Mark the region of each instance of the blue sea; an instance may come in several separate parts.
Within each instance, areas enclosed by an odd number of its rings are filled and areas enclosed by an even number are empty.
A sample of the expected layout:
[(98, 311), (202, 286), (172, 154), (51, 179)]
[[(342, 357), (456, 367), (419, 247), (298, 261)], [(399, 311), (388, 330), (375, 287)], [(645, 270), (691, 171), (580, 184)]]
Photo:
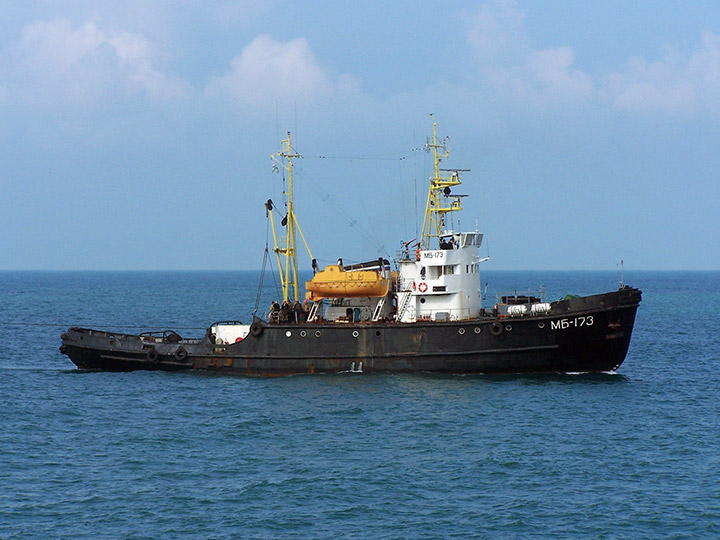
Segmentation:
[[(456, 538), (679, 539), (720, 538), (720, 272), (625, 272), (625, 282), (644, 291), (628, 356), (616, 374), (509, 376), (370, 375), (352, 373), (267, 379), (194, 373), (109, 373), (80, 371), (58, 351), (62, 331), (74, 325), (133, 331), (171, 328), (190, 338), (217, 320), (249, 320), (257, 298), (258, 272), (0, 272), (0, 539), (52, 538), (83, 539), (231, 538), (246, 539), (401, 539)], [(480, 276), (488, 285), (486, 304), (493, 305), (497, 292), (545, 287), (547, 299), (616, 289), (620, 276), (614, 272), (487, 272)], [(276, 297), (274, 277), (267, 275), (260, 301), (261, 312)]]

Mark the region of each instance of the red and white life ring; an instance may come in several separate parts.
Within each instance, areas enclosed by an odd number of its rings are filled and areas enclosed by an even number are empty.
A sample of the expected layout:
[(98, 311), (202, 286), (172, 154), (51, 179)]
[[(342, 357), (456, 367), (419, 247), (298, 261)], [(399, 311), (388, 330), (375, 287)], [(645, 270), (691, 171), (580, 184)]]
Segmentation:
[(427, 291), (428, 289), (428, 287), (426, 283), (425, 282), (421, 282), (418, 286), (418, 288), (419, 292), (423, 293)]

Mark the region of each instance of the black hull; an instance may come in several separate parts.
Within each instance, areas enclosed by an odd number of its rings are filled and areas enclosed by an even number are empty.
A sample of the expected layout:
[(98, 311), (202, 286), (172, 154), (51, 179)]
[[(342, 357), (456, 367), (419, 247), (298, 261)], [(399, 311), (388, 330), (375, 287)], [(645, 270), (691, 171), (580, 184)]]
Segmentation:
[(446, 322), (390, 323), (362, 323), (264, 324), (256, 322), (250, 335), (239, 343), (216, 346), (208, 338), (171, 343), (167, 340), (71, 327), (63, 336), (61, 350), (80, 368), (112, 371), (157, 370), (174, 371), (191, 369), (250, 375), (277, 376), (312, 373), (365, 372), (390, 372), (394, 373), (431, 372), (462, 374), (486, 373), (601, 372), (615, 371), (625, 359), (641, 294), (638, 289), (625, 288), (610, 293), (555, 302), (547, 315), (507, 318), (487, 317), (471, 320)]

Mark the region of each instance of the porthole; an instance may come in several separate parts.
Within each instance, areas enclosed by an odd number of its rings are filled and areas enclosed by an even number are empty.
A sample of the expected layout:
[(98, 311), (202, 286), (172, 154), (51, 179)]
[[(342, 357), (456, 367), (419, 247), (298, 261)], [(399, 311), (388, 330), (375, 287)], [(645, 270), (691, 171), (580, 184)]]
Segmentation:
[(321, 335), (321, 333), (318, 329), (315, 333), (316, 338), (317, 337), (320, 337)]
[(459, 328), (458, 331), (459, 334), (463, 335), (465, 333), (465, 329), (463, 328)]
[(543, 322), (539, 322), (538, 325), (539, 328), (542, 329), (545, 327), (545, 323)]
[(292, 335), (292, 333), (289, 329), (288, 332), (287, 330), (285, 334), (286, 336), (286, 337), (290, 338)]
[(300, 336), (304, 338), (305, 336), (306, 338), (307, 332), (304, 330), (303, 330), (300, 332)]
[(423, 297), (421, 298), (420, 299), (420, 303), (424, 304), (426, 301), (427, 300)]
[(357, 338), (359, 335), (358, 330), (357, 332), (356, 330), (352, 332), (353, 337)]
[(376, 336), (380, 336), (381, 334), (381, 333), (378, 329), (375, 333)]
[(481, 333), (481, 328), (479, 327), (475, 327), (474, 330), (475, 333), (477, 334)]
[(512, 330), (512, 326), (509, 324), (508, 325), (507, 324), (505, 328), (507, 331), (511, 331)]

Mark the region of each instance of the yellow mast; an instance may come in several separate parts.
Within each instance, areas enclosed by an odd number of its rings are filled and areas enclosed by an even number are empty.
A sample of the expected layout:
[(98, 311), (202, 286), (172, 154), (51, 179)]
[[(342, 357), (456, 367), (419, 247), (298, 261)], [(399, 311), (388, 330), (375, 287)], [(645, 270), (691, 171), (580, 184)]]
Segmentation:
[[(290, 300), (290, 290), (292, 286), (294, 300), (299, 301), (297, 273), (296, 240), (296, 228), (307, 250), (312, 261), (312, 256), (296, 218), (293, 207), (293, 168), (292, 159), (303, 157), (293, 149), (291, 142), (291, 134), (287, 131), (287, 139), (281, 141), (282, 147), (281, 151), (270, 157), (281, 165), (288, 173), (288, 185), (287, 192), (282, 194), (287, 197), (287, 214), (280, 224), (287, 229), (285, 237), (278, 239), (273, 214), (273, 207), (270, 202), (266, 205), (271, 221), (275, 246), (273, 250), (276, 255), (281, 281), (283, 296), (283, 300)], [(286, 164), (279, 158), (285, 158)]]
[[(432, 150), (434, 157), (434, 175), (430, 180), (430, 186), (427, 199), (420, 245), (421, 250), (438, 249), (430, 246), (430, 238), (440, 238), (442, 231), (442, 227), (444, 223), (444, 215), (449, 212), (463, 210), (459, 197), (453, 197), (453, 201), (449, 199), (451, 188), (461, 184), (460, 177), (460, 170), (446, 171), (451, 174), (442, 174), (439, 165), (441, 159), (449, 156), (449, 151), (446, 147), (444, 138), (439, 145), (437, 138), (436, 124), (431, 113), (431, 118), (433, 122), (433, 138), (431, 144), (429, 140), (425, 146), (428, 151)], [(439, 150), (445, 151), (440, 155)]]

